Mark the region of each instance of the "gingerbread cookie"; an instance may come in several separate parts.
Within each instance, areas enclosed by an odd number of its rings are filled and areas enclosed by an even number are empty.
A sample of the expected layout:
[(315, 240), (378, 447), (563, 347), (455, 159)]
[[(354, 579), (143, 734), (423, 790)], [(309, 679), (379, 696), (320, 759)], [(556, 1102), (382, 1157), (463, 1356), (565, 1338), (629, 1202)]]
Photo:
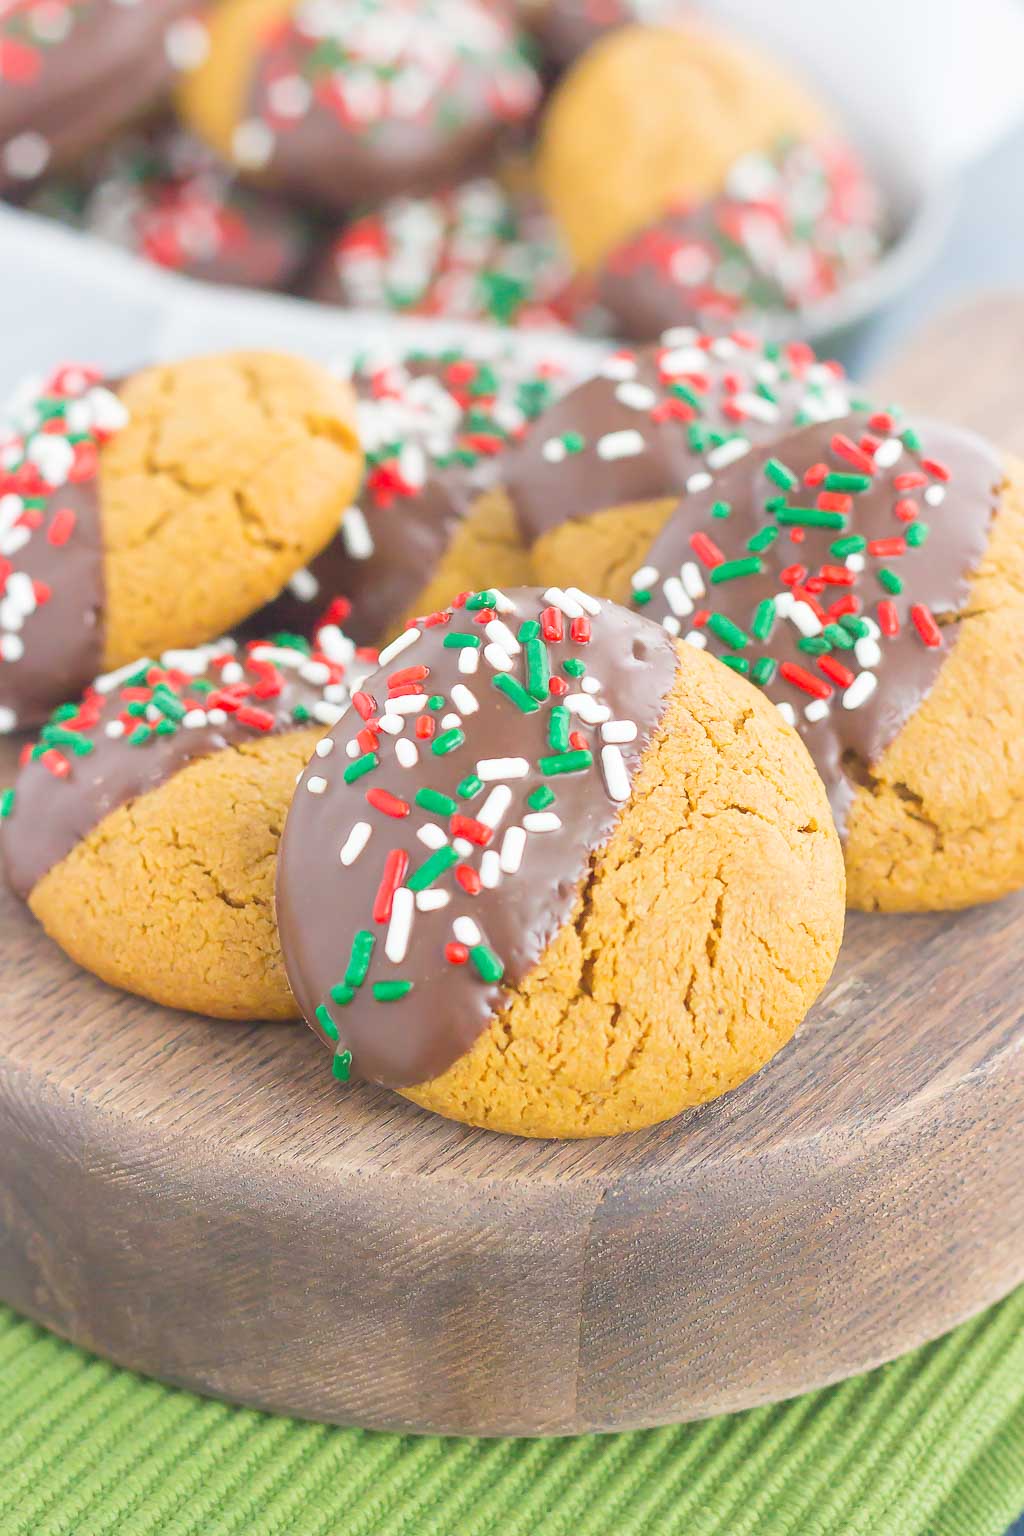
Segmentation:
[(183, 83), (179, 103), (186, 122), (241, 172), (332, 209), (344, 211), (357, 203), (444, 186), (485, 163), (506, 127), (529, 116), (537, 100), (539, 85), (507, 10), (477, 0), (223, 0), (209, 16), (209, 51), (203, 63)]
[(488, 362), (454, 351), (444, 354), (412, 354), (401, 360), (364, 358), (353, 370), (360, 437), (366, 452), (366, 474), (357, 501), (344, 511), (336, 537), (309, 566), (295, 574), (277, 600), (255, 621), (265, 633), (282, 626), (308, 635), (324, 615), (341, 618), (358, 642), (376, 642), (394, 632), (405, 619), (449, 601), (459, 592), (478, 585), (488, 568), (510, 584), (527, 579), (529, 564), (499, 475), (507, 450), (556, 396), (565, 372), (557, 365), (522, 368), (510, 359)]
[(479, 178), (427, 198), (398, 198), (356, 219), (336, 236), (314, 274), (309, 296), (324, 302), (410, 314), (537, 328), (569, 325), (578, 306), (568, 262), (550, 217), (536, 204), (520, 204), (492, 178)]
[(281, 963), (272, 908), (276, 845), (297, 777), (326, 730), (340, 719), (353, 686), (370, 664), (336, 628), (319, 635), (317, 649), (288, 637), (238, 650), (231, 641), (164, 655), (158, 663), (143, 662), (96, 681), (79, 704), (57, 710), (0, 803), (0, 833), (9, 881), (57, 943), (77, 962), (106, 981), (167, 1005), (226, 1018), (291, 1018), (296, 1013)]
[(597, 278), (597, 296), (615, 334), (642, 341), (654, 340), (667, 328), (687, 323), (722, 333), (744, 324), (769, 327), (834, 297), (840, 289), (872, 268), (881, 248), (881, 211), (877, 192), (853, 148), (837, 140), (812, 143), (787, 141), (767, 151), (747, 154), (728, 170), (723, 191), (711, 199), (673, 209), (610, 253)]
[(123, 124), (147, 109), (168, 90), (179, 66), (195, 62), (204, 45), (204, 32), (190, 15), (193, 0), (153, 0), (132, 4), (117, 0), (13, 0), (0, 9), (0, 189), (35, 181), (41, 174), (73, 162)]
[(557, 71), (568, 65), (608, 32), (630, 24), (669, 25), (691, 18), (694, 10), (692, 0), (522, 0), (520, 11), (523, 23), (536, 39), (543, 60), (550, 71)]
[(680, 204), (707, 200), (720, 192), (731, 167), (745, 155), (766, 151), (786, 137), (815, 141), (833, 131), (827, 111), (772, 62), (729, 38), (696, 25), (685, 27), (626, 27), (602, 39), (571, 69), (555, 90), (542, 125), (538, 151), (538, 181), (576, 263), (585, 270), (596, 269), (611, 252)]
[(199, 644), (250, 614), (329, 539), (358, 482), (362, 460), (355, 432), (353, 399), (348, 387), (302, 359), (267, 353), (238, 353), (168, 364), (114, 382), (78, 365), (58, 369), (42, 386), (30, 385), (14, 404), (11, 431), (0, 446), (0, 731), (43, 720), (56, 703), (78, 693), (95, 674), (174, 645)]
[(823, 790), (797, 737), (754, 689), (641, 618), (572, 588), (481, 592), (407, 630), (380, 655), (380, 668), (352, 698), (358, 719), (341, 721), (301, 777), (282, 838), (277, 889), (278, 921), (288, 977), (308, 1022), (334, 1053), (334, 1074), (381, 1081), (436, 1112), (496, 1130), (539, 1136), (589, 1136), (636, 1129), (731, 1089), (785, 1044), (826, 979), (839, 947), (843, 918), (843, 863)]
[(96, 154), (78, 176), (45, 182), (29, 202), (29, 207), (104, 239), (162, 267), (205, 281), (277, 290), (292, 288), (303, 272), (312, 247), (313, 229), (310, 220), (281, 200), (242, 184), (203, 143), (173, 125), (128, 135)]
[(969, 433), (854, 403), (844, 420), (797, 426), (768, 443), (747, 442), (741, 454), (684, 497), (666, 520), (629, 507), (603, 517), (599, 538), (589, 538), (587, 522), (576, 526), (571, 549), (548, 544), (545, 570), (551, 580), (572, 571), (605, 595), (620, 598), (754, 682), (801, 734), (822, 777), (846, 848), (850, 903), (883, 910), (942, 909), (992, 899), (1024, 884), (1024, 664), (1019, 639), (1024, 618), (1024, 470)]

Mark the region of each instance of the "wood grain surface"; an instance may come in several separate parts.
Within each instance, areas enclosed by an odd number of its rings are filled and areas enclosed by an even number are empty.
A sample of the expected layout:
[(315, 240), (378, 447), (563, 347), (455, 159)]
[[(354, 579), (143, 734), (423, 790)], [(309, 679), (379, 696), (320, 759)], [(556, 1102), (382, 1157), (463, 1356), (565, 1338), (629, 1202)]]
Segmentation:
[[(378, 1088), (338, 1086), (320, 1044), (303, 1026), (210, 1024), (114, 992), (73, 967), (7, 893), (0, 900), (4, 984), (0, 998), (0, 1297), (68, 1337), (121, 1363), (204, 1392), (305, 1416), (378, 1427), (488, 1434), (564, 1433), (655, 1424), (776, 1400), (866, 1368), (938, 1334), (1024, 1280), (1024, 977), (1024, 897), (960, 914), (902, 918), (853, 916), (834, 980), (795, 1040), (766, 1070), (725, 1099), (646, 1133), (586, 1143), (535, 1143), (471, 1130), (429, 1115)], [(1024, 301), (983, 308), (937, 332), (884, 380), (906, 403), (941, 409), (1024, 449), (1014, 376), (1024, 334)], [(985, 343), (1008, 364), (1001, 390), (952, 355), (982, 356)], [(0, 783), (9, 778), (14, 748), (0, 750)], [(960, 388), (945, 400), (950, 370), (960, 373)], [(983, 408), (963, 396), (974, 380)]]

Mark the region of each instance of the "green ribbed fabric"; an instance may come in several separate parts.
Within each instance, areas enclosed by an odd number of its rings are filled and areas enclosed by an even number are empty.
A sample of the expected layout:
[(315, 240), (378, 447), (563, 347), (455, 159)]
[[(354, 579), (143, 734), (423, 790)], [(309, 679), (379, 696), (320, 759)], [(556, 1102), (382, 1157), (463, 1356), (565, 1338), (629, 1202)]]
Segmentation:
[(786, 1404), (696, 1424), (629, 1434), (535, 1441), (416, 1438), (328, 1428), (241, 1410), (160, 1386), (96, 1360), (0, 1307), (0, 1533), (4, 1536), (1000, 1536), (1024, 1507), (1024, 1290), (938, 1342), (873, 1373)]

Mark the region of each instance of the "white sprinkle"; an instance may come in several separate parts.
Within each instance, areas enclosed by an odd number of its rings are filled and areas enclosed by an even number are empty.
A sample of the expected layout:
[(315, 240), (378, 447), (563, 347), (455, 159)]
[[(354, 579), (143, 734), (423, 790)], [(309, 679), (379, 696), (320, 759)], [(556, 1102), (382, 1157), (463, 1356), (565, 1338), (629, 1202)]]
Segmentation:
[(517, 613), (518, 610), (514, 602), (510, 599), (499, 589), (493, 588), (488, 588), (493, 598), (493, 602), (492, 606), (500, 613)]
[(388, 699), (385, 706), (386, 712), (390, 714), (406, 715), (418, 713), (424, 709), (428, 701), (428, 696), (422, 693), (417, 694), (404, 694)]
[[(231, 686), (244, 680), (244, 669), (236, 662), (228, 662), (221, 670), (220, 678), (223, 685)], [(327, 681), (325, 677), (322, 681)]]
[(372, 829), (370, 823), (363, 821), (358, 821), (353, 826), (340, 852), (341, 863), (346, 867), (354, 864), (370, 839)]
[(614, 380), (628, 380), (634, 378), (637, 370), (635, 361), (632, 356), (623, 354), (613, 354), (604, 360), (600, 372), (603, 377)]
[(579, 605), (588, 615), (597, 616), (601, 611), (601, 604), (598, 599), (574, 586), (569, 586), (565, 591), (565, 596)]
[(862, 669), (870, 670), (878, 666), (882, 658), (882, 652), (877, 640), (869, 636), (863, 636), (856, 641), (854, 649), (857, 661)]
[(652, 566), (647, 565), (635, 572), (631, 578), (631, 587), (633, 591), (650, 589), (657, 581), (659, 577), (659, 571)]
[[(125, 680), (143, 669), (154, 665), (149, 658), (143, 658), (96, 678), (93, 684), (95, 691), (104, 694), (111, 692)], [(165, 653), (164, 659), (168, 666), (177, 668), (176, 663), (171, 663)], [(206, 662), (204, 658), (200, 671), (205, 670)], [(180, 670), (190, 670), (184, 666)]]
[(471, 690), (461, 683), (456, 683), (451, 690), (452, 701), (456, 706), (463, 716), (475, 713), (479, 708), (478, 700)]
[(679, 617), (689, 616), (694, 610), (694, 604), (686, 593), (681, 580), (673, 575), (665, 581), (662, 588), (663, 594), (672, 612)]
[(419, 828), (416, 835), (430, 850), (436, 850), (447, 845), (448, 840), (447, 836), (441, 827), (433, 823), (427, 823)]
[(611, 718), (611, 711), (608, 706), (600, 703), (588, 694), (577, 693), (566, 696), (562, 701), (564, 705), (570, 712), (578, 716), (586, 725), (600, 725)]
[(207, 713), (208, 722), (212, 725), (222, 725), (226, 723), (227, 719), (227, 712), (221, 708), (212, 708)]
[(883, 469), (891, 467), (897, 463), (903, 452), (903, 443), (899, 438), (891, 437), (882, 442), (875, 451), (874, 462), (877, 467)]
[(493, 619), (485, 626), (485, 633), (490, 640), (502, 647), (512, 656), (518, 655), (521, 649), (518, 641), (509, 628), (504, 622), (498, 619)]
[(394, 714), (386, 710), (379, 718), (379, 729), (388, 734), (396, 736), (400, 735), (404, 729), (404, 716)]
[(602, 460), (611, 461), (636, 456), (644, 452), (647, 446), (641, 432), (632, 429), (605, 434), (597, 440), (596, 449), (598, 455)]
[(791, 591), (787, 589), (775, 594), (776, 613), (778, 618), (789, 619), (792, 615), (795, 600)]
[(830, 713), (830, 707), (827, 701), (822, 699), (815, 699), (804, 708), (805, 717), (810, 722), (815, 723), (827, 717)]
[(862, 671), (842, 694), (842, 704), (845, 709), (850, 710), (857, 709), (871, 697), (877, 685), (877, 677), (872, 671)]
[(24, 654), (24, 644), (19, 635), (7, 633), (0, 637), (0, 659), (12, 663), (21, 659)]
[(560, 463), (567, 457), (567, 450), (563, 441), (558, 438), (549, 438), (543, 445), (541, 451), (543, 459), (549, 463)]
[(635, 722), (628, 720), (612, 720), (603, 725), (601, 734), (604, 741), (611, 743), (627, 743), (636, 739), (638, 735), (638, 728)]
[(650, 411), (657, 403), (657, 395), (650, 387), (638, 382), (625, 381), (615, 391), (615, 399), (628, 408), (643, 411)]
[(514, 663), (508, 652), (501, 646), (493, 642), (484, 647), (483, 656), (496, 671), (507, 672), (513, 669)]
[(361, 755), (361, 750), (357, 740), (353, 739), (346, 743), (345, 749), (346, 754), (351, 760)]
[(42, 173), (50, 159), (50, 146), (44, 137), (36, 131), (26, 130), (7, 141), (2, 150), (2, 159), (4, 167), (10, 176), (17, 180), (31, 180)]
[(341, 523), (341, 536), (345, 551), (353, 560), (368, 560), (374, 553), (374, 541), (364, 515), (358, 506), (350, 506), (344, 514)]
[(696, 331), (681, 340), (674, 350), (662, 354), (658, 360), (660, 369), (664, 376), (677, 376), (683, 374), (701, 374), (706, 366), (706, 354), (700, 349), (689, 344), (696, 338)]
[(822, 631), (822, 625), (812, 609), (803, 599), (795, 600), (789, 617), (791, 621), (804, 637), (811, 637), (819, 635)]
[(440, 724), (442, 732), (461, 727), (461, 716), (456, 713), (447, 713), (441, 719)]
[(209, 49), (209, 35), (204, 24), (195, 17), (184, 17), (171, 24), (166, 30), (164, 37), (165, 52), (172, 69), (183, 71), (196, 69), (206, 59)]
[(846, 559), (845, 563), (847, 568), (853, 573), (858, 574), (863, 572), (866, 564), (865, 557), (862, 553), (851, 553)]
[(618, 746), (609, 743), (601, 748), (601, 762), (608, 793), (613, 800), (620, 802), (627, 800), (630, 794), (630, 783), (623, 756)]
[(687, 479), (685, 488), (688, 494), (696, 494), (708, 488), (712, 483), (712, 478), (710, 474), (702, 471), (692, 475)]
[(726, 467), (744, 456), (750, 450), (751, 444), (745, 437), (737, 436), (727, 440), (710, 451), (706, 456), (705, 461), (709, 469), (716, 471)]
[(378, 658), (378, 666), (385, 666), (419, 640), (422, 632), (414, 626), (406, 630), (380, 652)]
[(452, 846), (455, 852), (462, 858), (467, 858), (474, 852), (473, 845), (465, 838), (457, 837), (453, 839)]
[(546, 604), (557, 608), (567, 617), (571, 619), (583, 616), (584, 611), (580, 604), (559, 587), (550, 587), (544, 592), (543, 597)]
[(313, 602), (318, 595), (320, 589), (319, 582), (310, 570), (304, 568), (296, 572), (290, 579), (287, 584), (289, 590), (298, 601), (305, 603)]
[(482, 936), (479, 928), (473, 919), (464, 915), (456, 918), (453, 922), (452, 926), (455, 937), (459, 942), (471, 948), (481, 943)]
[(498, 825), (507, 811), (512, 799), (512, 792), (507, 784), (498, 784), (488, 795), (477, 814), (477, 819), (485, 825), (495, 829)]
[(480, 876), (483, 887), (489, 889), (497, 887), (500, 882), (501, 874), (500, 856), (494, 849), (488, 849), (482, 855), (480, 863)]
[(529, 763), (527, 759), (520, 757), (499, 758), (479, 760), (476, 765), (477, 776), (485, 782), (525, 777), (529, 770)]
[(748, 416), (766, 423), (772, 423), (778, 420), (781, 414), (777, 405), (761, 396), (748, 392), (744, 392), (734, 397), (734, 404)]
[(337, 724), (346, 712), (346, 706), (337, 704), (323, 700), (314, 702), (311, 712), (316, 722), (330, 728)]
[(603, 686), (599, 679), (593, 676), (587, 675), (581, 679), (580, 686), (583, 691), (589, 694), (599, 694), (602, 690)]
[(384, 946), (386, 958), (395, 964), (401, 963), (406, 957), (415, 907), (414, 893), (406, 887), (398, 887), (395, 891), (392, 900), (392, 911)]
[(679, 573), (685, 592), (690, 599), (696, 600), (705, 596), (706, 588), (699, 566), (694, 561), (687, 561), (682, 566)]
[(520, 867), (526, 843), (526, 833), (522, 827), (515, 825), (508, 828), (504, 836), (500, 852), (500, 867), (503, 872), (509, 874), (516, 874)]
[(418, 762), (419, 754), (415, 742), (408, 738), (403, 737), (396, 741), (395, 750), (396, 759), (403, 768), (409, 769), (415, 767)]
[(422, 912), (427, 912), (441, 909), (448, 905), (451, 898), (448, 891), (441, 889), (429, 889), (416, 893), (416, 909)]
[(271, 159), (275, 145), (275, 137), (269, 126), (259, 119), (248, 119), (238, 123), (233, 132), (231, 143), (231, 155), (236, 164), (250, 170), (263, 169)]
[(560, 817), (556, 813), (548, 811), (528, 813), (523, 820), (523, 826), (529, 833), (545, 833), (559, 830), (562, 824)]
[(707, 640), (705, 634), (699, 630), (691, 630), (685, 637), (685, 643), (697, 649), (702, 650), (706, 648), (707, 644)]
[(924, 500), (930, 506), (935, 507), (939, 506), (944, 502), (946, 495), (946, 490), (944, 486), (940, 484), (936, 484), (927, 488), (924, 493)]
[[(298, 670), (301, 677), (315, 687), (323, 687), (329, 682), (331, 675), (330, 669), (324, 662), (304, 661)], [(228, 681), (227, 673), (232, 670), (231, 682), (240, 682), (245, 675), (237, 663), (231, 663), (230, 667), (225, 667), (222, 674), (222, 681)], [(238, 670), (238, 675), (234, 676), (234, 670)]]
[(105, 727), (105, 735), (111, 739), (120, 739), (125, 733), (126, 728), (124, 723), (119, 720), (108, 721)]
[(462, 675), (472, 675), (477, 672), (481, 653), (479, 649), (467, 647), (459, 650), (458, 669)]
[(880, 627), (874, 619), (867, 615), (860, 615), (861, 623), (866, 629), (867, 636), (876, 640), (880, 639), (881, 633)]
[(662, 626), (666, 632), (677, 638), (681, 631), (681, 625), (679, 620), (669, 613), (662, 620)]
[(787, 724), (794, 728), (796, 724), (796, 714), (791, 704), (786, 701), (779, 701), (776, 706), (780, 714)]
[(334, 742), (333, 738), (326, 736), (317, 742), (315, 749), (316, 755), (323, 758), (329, 756), (334, 748)]
[(306, 782), (306, 786), (309, 793), (316, 795), (320, 795), (324, 793), (327, 787), (327, 780), (321, 776), (317, 775), (311, 775)]
[(207, 721), (206, 711), (196, 708), (187, 711), (182, 720), (182, 726), (187, 729), (197, 729), (206, 725)]

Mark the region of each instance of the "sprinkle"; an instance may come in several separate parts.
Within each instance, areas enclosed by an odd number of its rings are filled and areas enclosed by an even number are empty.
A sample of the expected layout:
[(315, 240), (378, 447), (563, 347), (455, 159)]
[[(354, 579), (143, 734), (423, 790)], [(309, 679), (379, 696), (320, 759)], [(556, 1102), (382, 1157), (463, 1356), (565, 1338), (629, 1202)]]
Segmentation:
[(468, 687), (461, 683), (457, 683), (452, 686), (451, 694), (452, 702), (464, 717), (477, 712), (479, 708), (479, 703), (476, 697)]
[(481, 856), (480, 875), (482, 886), (487, 889), (496, 888), (500, 882), (501, 874), (500, 857), (497, 851), (489, 849)]
[(713, 568), (725, 563), (725, 556), (715, 543), (703, 532), (698, 531), (691, 536), (690, 545), (697, 557), (706, 567)]
[(439, 910), (447, 906), (451, 898), (449, 892), (442, 890), (428, 890), (417, 893), (416, 898), (416, 906), (418, 911), (427, 912)]
[(373, 920), (381, 924), (390, 920), (394, 893), (401, 885), (408, 869), (408, 855), (403, 849), (393, 849), (387, 854), (381, 881), (376, 894), (373, 907)]
[(756, 556), (744, 558), (723, 562), (712, 569), (710, 577), (712, 585), (719, 584), (749, 576), (760, 574), (763, 570), (763, 562)]
[(931, 611), (925, 604), (919, 603), (911, 606), (910, 617), (921, 639), (925, 645), (931, 648), (939, 647), (942, 641), (941, 632)]
[(325, 1006), (321, 1005), (315, 1009), (315, 1016), (327, 1038), (333, 1041), (337, 1041), (339, 1037), (338, 1029)]
[(483, 789), (483, 781), (474, 773), (463, 778), (456, 787), (456, 793), (460, 799), (467, 800), (471, 799)]
[(452, 925), (452, 930), (457, 940), (470, 948), (482, 942), (482, 936), (479, 928), (474, 920), (466, 915), (455, 918)]
[(527, 692), (518, 681), (507, 674), (502, 673), (492, 678), (493, 686), (503, 692), (522, 713), (533, 713), (540, 707), (538, 701)]
[(779, 669), (781, 676), (790, 683), (817, 698), (825, 699), (831, 696), (832, 689), (829, 684), (818, 678), (799, 665), (787, 661), (782, 663)]
[(842, 695), (841, 701), (844, 708), (848, 710), (857, 709), (871, 697), (877, 685), (877, 677), (873, 672), (865, 670), (858, 674), (853, 682)]
[(479, 779), (485, 783), (498, 779), (512, 779), (524, 777), (529, 771), (529, 763), (527, 759), (520, 757), (481, 759), (476, 766)]
[(380, 789), (371, 789), (366, 792), (366, 800), (373, 808), (394, 819), (401, 819), (409, 815), (412, 807), (405, 801), (388, 791)]
[(328, 786), (326, 779), (317, 775), (313, 775), (308, 778), (306, 782), (306, 787), (309, 793), (316, 795), (322, 795), (326, 790)]
[(382, 667), (387, 665), (395, 658), (419, 640), (421, 632), (418, 628), (413, 627), (406, 630), (380, 652), (378, 659), (378, 665)]
[(468, 648), (479, 649), (482, 644), (481, 638), (477, 635), (462, 633), (447, 633), (442, 642), (444, 648)]
[(527, 836), (524, 829), (517, 824), (507, 829), (503, 839), (500, 854), (500, 864), (502, 872), (506, 874), (516, 874), (520, 867), (527, 840)]
[(354, 937), (344, 977), (345, 985), (351, 989), (358, 989), (366, 979), (376, 941), (374, 934), (369, 930), (364, 929), (358, 931)]
[(735, 649), (743, 649), (751, 643), (750, 637), (737, 625), (726, 616), (718, 613), (712, 613), (708, 621), (707, 627), (715, 636), (725, 644)]
[(457, 810), (457, 802), (448, 796), (427, 787), (418, 789), (414, 797), (416, 804), (423, 809), (442, 815), (449, 815)]
[(549, 811), (529, 812), (523, 819), (523, 825), (527, 832), (540, 834), (559, 830), (562, 824), (560, 818), (556, 813)]
[(425, 890), (430, 886), (458, 860), (458, 856), (452, 848), (446, 846), (437, 850), (416, 869), (407, 881), (408, 888), (415, 893)]
[(601, 761), (607, 790), (613, 801), (622, 802), (628, 799), (630, 794), (630, 783), (623, 756), (618, 746), (613, 744), (605, 744), (601, 750)]
[(413, 892), (407, 887), (400, 887), (394, 892), (391, 917), (385, 941), (385, 954), (388, 960), (397, 965), (405, 959), (411, 934), (415, 903)]
[(469, 957), (483, 981), (493, 984), (499, 982), (504, 974), (504, 967), (500, 959), (489, 946), (479, 943), (470, 948)]
[(465, 743), (465, 733), (457, 728), (453, 728), (436, 737), (431, 744), (431, 751), (436, 755), (442, 756), (446, 755)]
[(478, 813), (477, 820), (486, 826), (492, 828), (496, 828), (509, 808), (512, 798), (512, 792), (508, 785), (500, 784), (493, 788), (483, 803)]
[(640, 432), (633, 429), (629, 429), (605, 434), (596, 441), (596, 452), (602, 460), (611, 461), (635, 456), (644, 452), (647, 446), (644, 438)]
[(375, 769), (379, 764), (379, 756), (374, 752), (366, 752), (347, 765), (343, 773), (344, 782), (349, 784)]
[(406, 980), (395, 980), (374, 983), (372, 989), (375, 1000), (383, 1002), (402, 1000), (413, 988), (413, 982)]

